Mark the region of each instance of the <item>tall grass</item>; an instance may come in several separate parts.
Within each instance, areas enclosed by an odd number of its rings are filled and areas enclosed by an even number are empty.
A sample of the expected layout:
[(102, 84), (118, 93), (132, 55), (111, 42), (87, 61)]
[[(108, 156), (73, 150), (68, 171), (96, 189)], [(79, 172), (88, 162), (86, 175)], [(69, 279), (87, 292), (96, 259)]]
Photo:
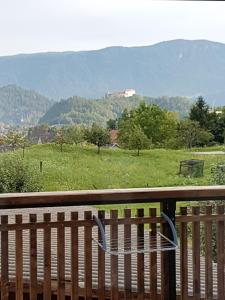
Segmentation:
[[(69, 145), (64, 146), (63, 152), (61, 153), (58, 145), (51, 144), (47, 145), (36, 145), (26, 149), (24, 159), (30, 164), (31, 168), (38, 168), (40, 161), (43, 161), (43, 170), (41, 177), (44, 191), (58, 191), (69, 190), (92, 189), (124, 188), (145, 187), (181, 186), (186, 185), (210, 185), (210, 175), (211, 165), (217, 162), (225, 159), (225, 155), (195, 155), (190, 152), (182, 150), (175, 150), (155, 149), (142, 151), (139, 157), (133, 152), (128, 150), (114, 149), (102, 149), (101, 153), (98, 155), (95, 147), (84, 147)], [(204, 177), (200, 178), (186, 178), (178, 175), (180, 161), (193, 158), (204, 159), (205, 163), (204, 173)], [(18, 150), (16, 155), (21, 156), (23, 151)]]

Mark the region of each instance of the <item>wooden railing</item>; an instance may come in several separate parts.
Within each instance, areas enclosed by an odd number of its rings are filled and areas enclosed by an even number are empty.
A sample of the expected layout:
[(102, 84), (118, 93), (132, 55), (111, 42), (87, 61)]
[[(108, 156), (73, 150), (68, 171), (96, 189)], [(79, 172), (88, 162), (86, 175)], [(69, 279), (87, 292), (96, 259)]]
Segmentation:
[[(209, 205), (201, 207), (195, 206), (191, 208), (183, 207), (176, 212), (176, 202), (189, 200), (202, 201), (225, 199), (225, 187), (184, 187), (180, 188), (134, 189), (48, 193), (0, 194), (1, 222), (0, 229), (1, 235), (0, 254), (1, 262), (1, 300), (16, 299), (52, 299), (86, 299), (171, 299), (225, 299), (224, 265), (224, 224), (225, 218), (223, 206), (219, 205), (216, 210)], [(157, 231), (161, 225), (161, 232), (170, 238), (171, 233), (166, 223), (160, 218), (153, 204), (159, 202), (162, 209), (176, 225), (179, 243), (178, 251), (142, 253), (117, 256), (106, 254), (92, 239), (100, 239), (100, 232), (93, 218), (93, 214), (98, 215), (110, 237), (122, 244), (125, 239), (136, 239), (150, 235), (150, 240), (156, 236)], [(126, 208), (120, 216), (114, 208), (109, 212), (86, 206), (97, 204), (119, 204), (139, 203), (140, 207), (133, 216), (130, 209)], [(141, 203), (152, 203), (152, 207), (145, 214)], [(215, 247), (211, 240), (215, 238)], [(81, 210), (81, 205), (86, 205)]]

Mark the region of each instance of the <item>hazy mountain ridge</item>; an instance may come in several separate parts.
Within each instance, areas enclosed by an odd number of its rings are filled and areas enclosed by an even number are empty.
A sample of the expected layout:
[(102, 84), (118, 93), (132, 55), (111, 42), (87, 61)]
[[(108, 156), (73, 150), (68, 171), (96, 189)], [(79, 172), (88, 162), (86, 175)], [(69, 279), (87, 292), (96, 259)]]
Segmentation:
[(161, 95), (174, 96), (178, 95), (183, 96), (195, 97), (198, 95), (204, 95), (210, 104), (214, 103), (218, 105), (224, 104), (225, 94), (224, 78), (225, 74), (225, 44), (203, 40), (190, 41), (188, 40), (173, 40), (175, 41), (162, 42), (151, 46), (137, 47), (113, 47), (92, 51), (52, 53), (28, 54), (4, 57), (0, 57), (0, 85), (15, 84), (26, 88), (33, 89), (49, 97), (54, 97), (55, 99), (66, 98), (72, 95), (79, 95), (84, 97), (101, 98), (108, 91), (113, 91), (128, 88), (135, 88), (138, 94), (149, 95), (156, 97)]
[(6, 124), (15, 126), (22, 125), (32, 125), (36, 124), (40, 118), (52, 105), (54, 102), (36, 92), (31, 90), (27, 90), (14, 85), (7, 85), (9, 86), (0, 87), (0, 122)]
[(72, 124), (74, 123), (89, 126), (95, 121), (105, 127), (107, 120), (118, 118), (126, 107), (129, 110), (133, 108), (138, 106), (141, 101), (144, 101), (148, 104), (156, 104), (165, 109), (176, 112), (181, 118), (187, 115), (190, 109), (192, 103), (189, 99), (182, 97), (159, 97), (155, 98), (151, 97), (145, 97), (136, 95), (128, 98), (117, 98), (95, 99), (91, 100), (80, 97), (72, 97), (66, 100), (62, 100), (54, 104), (46, 113), (40, 120), (39, 123), (47, 123), (51, 125), (60, 124)]

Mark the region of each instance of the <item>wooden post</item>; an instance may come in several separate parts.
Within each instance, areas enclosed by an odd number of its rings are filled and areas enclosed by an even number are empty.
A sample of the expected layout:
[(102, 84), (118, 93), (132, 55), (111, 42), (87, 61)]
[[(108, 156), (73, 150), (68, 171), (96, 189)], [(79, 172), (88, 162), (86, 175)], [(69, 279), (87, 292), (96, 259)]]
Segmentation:
[[(161, 280), (162, 280), (161, 287), (161, 291), (162, 299), (165, 300), (176, 300), (176, 255), (175, 251), (163, 251), (161, 255), (161, 271), (162, 275)], [(175, 226), (175, 220), (176, 202), (175, 200), (171, 200), (169, 201), (165, 201), (161, 203), (161, 211), (162, 211), (171, 219)], [(167, 237), (172, 240), (173, 238), (172, 233), (168, 224), (163, 222), (162, 227), (162, 233)]]
[[(8, 241), (8, 231), (1, 231), (1, 300), (8, 300), (9, 294), (9, 269), (8, 262), (9, 258)], [(8, 223), (8, 216), (6, 215), (2, 215), (1, 218), (1, 224), (3, 225), (7, 225)]]
[[(30, 296), (30, 300), (36, 300), (37, 298), (37, 230), (35, 229), (30, 229), (30, 284), (29, 288)], [(34, 223), (35, 224), (37, 220), (37, 218), (36, 214), (30, 214), (30, 223)]]
[[(138, 292), (137, 299), (140, 300), (144, 300), (144, 253), (138, 253), (137, 256), (137, 294)], [(142, 250), (144, 245), (143, 246), (144, 232), (144, 224), (138, 224), (137, 227), (137, 246), (138, 250)], [(137, 209), (137, 217), (139, 218), (143, 218), (144, 216), (144, 209), (140, 208), (142, 209)]]
[[(193, 221), (192, 224), (192, 262), (193, 266), (192, 268), (193, 276), (193, 296), (196, 300), (200, 299), (200, 222), (198, 221)], [(200, 212), (200, 207), (192, 207), (192, 215), (195, 216), (199, 216)]]
[[(104, 300), (105, 298), (105, 253), (99, 246), (98, 248), (98, 300)], [(102, 211), (98, 211), (98, 218), (102, 221), (104, 221), (105, 215), (105, 211), (101, 210)], [(98, 230), (98, 240), (101, 241), (101, 233), (99, 229)]]
[[(110, 259), (111, 267), (111, 300), (119, 300), (118, 287), (118, 256), (114, 255), (111, 255)], [(118, 211), (116, 210), (111, 210), (110, 213), (110, 219), (113, 219), (114, 222), (113, 223), (111, 226), (110, 231), (110, 243), (111, 243), (110, 247), (112, 247), (111, 250), (114, 248), (114, 249), (118, 249), (118, 227), (117, 223), (118, 215)]]
[[(188, 298), (188, 227), (187, 222), (182, 222), (181, 220), (180, 227), (180, 271), (181, 277), (180, 275), (181, 295), (181, 299), (183, 300), (187, 300)], [(187, 216), (187, 207), (181, 207), (180, 210), (180, 215), (183, 216)]]
[(40, 162), (40, 172), (42, 172), (43, 166), (43, 162), (41, 160)]

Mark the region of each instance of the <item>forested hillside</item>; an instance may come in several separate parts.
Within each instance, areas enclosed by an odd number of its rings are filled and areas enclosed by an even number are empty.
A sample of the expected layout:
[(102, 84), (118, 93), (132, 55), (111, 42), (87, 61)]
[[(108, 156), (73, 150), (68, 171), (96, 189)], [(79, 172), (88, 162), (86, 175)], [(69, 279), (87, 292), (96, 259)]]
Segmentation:
[(0, 122), (11, 125), (33, 125), (37, 123), (41, 116), (49, 109), (53, 102), (47, 98), (34, 91), (26, 90), (14, 85), (8, 85), (0, 88)]
[(224, 78), (225, 70), (225, 44), (202, 40), (175, 40), (158, 43), (154, 45), (142, 47), (112, 47), (100, 50), (90, 51), (55, 53), (42, 53), (10, 56), (6, 57), (0, 57), (0, 86), (10, 84), (16, 84), (25, 88), (33, 89), (48, 97), (58, 100), (61, 98), (67, 98), (73, 95), (78, 95), (83, 97), (98, 98), (103, 97), (105, 93), (130, 88), (135, 89), (138, 94), (156, 97), (164, 95), (171, 96), (180, 96), (195, 97), (202, 95), (210, 105), (223, 105), (225, 98)]
[(107, 121), (110, 119), (114, 119), (119, 117), (125, 108), (129, 110), (133, 108), (138, 106), (141, 101), (144, 101), (149, 104), (158, 104), (162, 108), (172, 111), (177, 112), (178, 116), (183, 117), (187, 115), (191, 107), (191, 103), (189, 99), (182, 97), (157, 97), (159, 98), (145, 97), (136, 95), (128, 98), (110, 98), (100, 99), (91, 100), (79, 97), (72, 97), (66, 100), (62, 100), (54, 104), (40, 120), (39, 123), (58, 124), (70, 124), (74, 123), (89, 126), (94, 122), (96, 122), (105, 127)]

